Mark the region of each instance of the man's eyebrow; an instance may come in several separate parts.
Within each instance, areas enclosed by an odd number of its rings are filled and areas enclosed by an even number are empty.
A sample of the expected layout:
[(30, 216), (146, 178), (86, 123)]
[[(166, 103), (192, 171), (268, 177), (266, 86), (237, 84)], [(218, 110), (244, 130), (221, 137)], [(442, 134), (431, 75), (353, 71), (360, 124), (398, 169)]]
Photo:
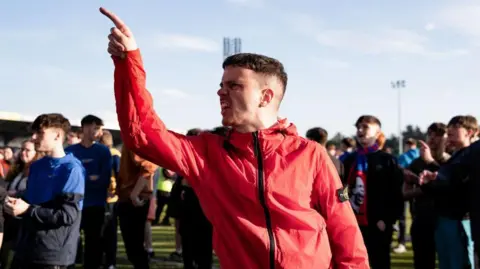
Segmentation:
[(219, 86), (221, 87), (225, 84), (231, 85), (232, 84), (240, 84), (240, 82), (233, 80), (227, 80), (229, 81), (224, 81), (220, 82)]

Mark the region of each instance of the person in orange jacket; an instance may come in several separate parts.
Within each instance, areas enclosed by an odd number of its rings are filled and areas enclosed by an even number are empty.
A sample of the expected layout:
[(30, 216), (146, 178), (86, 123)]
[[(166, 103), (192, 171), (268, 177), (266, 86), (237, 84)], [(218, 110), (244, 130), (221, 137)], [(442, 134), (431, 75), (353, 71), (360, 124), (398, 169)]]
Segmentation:
[(286, 88), (287, 76), (281, 63), (277, 59), (255, 54), (242, 53), (228, 57), (223, 64), (224, 73), (217, 93), (220, 97), (222, 124), (232, 128), (225, 137), (205, 132), (197, 136), (188, 137), (168, 130), (154, 111), (152, 97), (146, 89), (146, 78), (141, 56), (132, 33), (124, 23), (114, 14), (101, 7), (101, 12), (113, 21), (116, 26), (110, 30), (108, 51), (112, 56), (115, 67), (114, 76), (114, 87), (118, 117), (122, 138), (126, 147), (148, 160), (170, 170), (175, 171), (186, 178), (197, 194), (205, 214), (214, 227), (214, 248), (222, 268), (329, 269), (369, 268), (366, 249), (346, 191), (324, 147), (315, 142), (299, 137), (295, 126), (278, 117), (278, 110)]

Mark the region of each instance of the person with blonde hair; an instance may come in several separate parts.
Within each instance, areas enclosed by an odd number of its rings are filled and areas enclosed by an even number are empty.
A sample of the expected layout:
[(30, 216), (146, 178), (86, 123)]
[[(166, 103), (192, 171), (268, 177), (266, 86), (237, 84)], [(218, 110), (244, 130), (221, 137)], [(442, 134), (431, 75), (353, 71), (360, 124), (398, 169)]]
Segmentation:
[[(30, 165), (35, 161), (43, 157), (44, 154), (35, 150), (35, 145), (33, 139), (28, 139), (22, 142), (20, 153), (14, 165), (10, 170), (5, 179), (7, 192), (10, 197), (14, 197), (21, 198), (26, 190), (28, 177), (30, 170)], [(4, 222), (5, 235), (3, 245), (0, 254), (0, 261), (2, 268), (6, 268), (9, 259), (9, 255), (17, 236), (20, 223), (19, 219), (13, 217), (9, 215), (5, 215), (5, 224)]]
[(112, 171), (110, 179), (110, 184), (108, 188), (108, 192), (104, 223), (102, 230), (102, 234), (103, 250), (105, 254), (105, 264), (107, 269), (115, 268), (116, 264), (118, 236), (118, 217), (117, 206), (118, 196), (116, 192), (117, 181), (120, 165), (121, 152), (114, 147), (113, 135), (107, 130), (103, 130), (102, 135), (100, 138), (99, 142), (109, 148), (112, 158)]

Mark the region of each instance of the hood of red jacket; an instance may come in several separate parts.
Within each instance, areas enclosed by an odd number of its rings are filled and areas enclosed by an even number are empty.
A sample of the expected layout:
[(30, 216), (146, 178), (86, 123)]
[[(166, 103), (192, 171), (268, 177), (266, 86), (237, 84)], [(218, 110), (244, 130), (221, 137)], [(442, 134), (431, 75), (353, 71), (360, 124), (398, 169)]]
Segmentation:
[(242, 133), (232, 130), (227, 134), (227, 141), (232, 147), (238, 151), (245, 153), (254, 154), (254, 147), (253, 143), (255, 135), (258, 135), (259, 143), (263, 156), (267, 156), (273, 152), (277, 151), (280, 146), (287, 136), (298, 136), (297, 127), (292, 123), (291, 123), (286, 119), (279, 119), (276, 124), (271, 127), (267, 129), (260, 130), (256, 132), (250, 133)]

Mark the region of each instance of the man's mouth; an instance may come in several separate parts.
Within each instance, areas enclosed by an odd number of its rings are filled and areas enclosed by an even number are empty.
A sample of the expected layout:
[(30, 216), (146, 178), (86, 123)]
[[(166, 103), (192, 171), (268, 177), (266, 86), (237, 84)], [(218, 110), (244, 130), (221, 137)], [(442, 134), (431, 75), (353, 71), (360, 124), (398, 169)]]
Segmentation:
[(227, 102), (223, 100), (221, 100), (220, 103), (222, 112), (230, 108), (230, 104)]

